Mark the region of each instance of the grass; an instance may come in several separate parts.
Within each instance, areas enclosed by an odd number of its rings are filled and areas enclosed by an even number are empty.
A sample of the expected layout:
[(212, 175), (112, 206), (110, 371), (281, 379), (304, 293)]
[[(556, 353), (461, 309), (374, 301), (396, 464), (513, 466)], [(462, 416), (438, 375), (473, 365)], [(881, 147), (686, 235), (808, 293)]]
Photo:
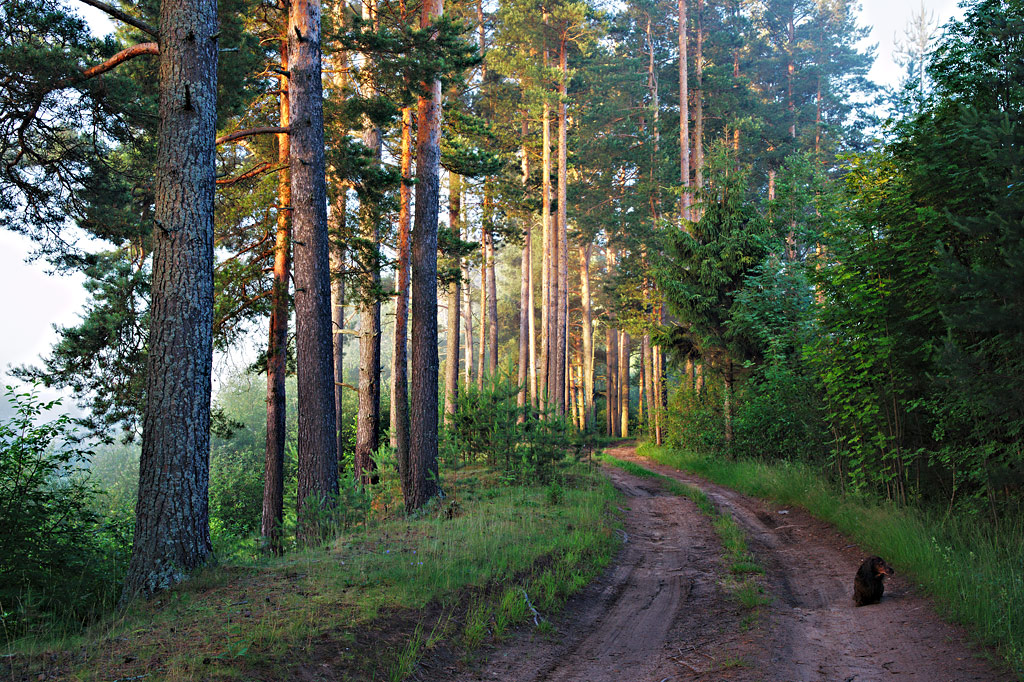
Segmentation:
[(755, 609), (768, 603), (769, 599), (764, 595), (763, 587), (752, 579), (752, 575), (760, 575), (764, 573), (747, 547), (745, 534), (729, 513), (721, 513), (704, 492), (694, 486), (686, 484), (664, 475), (650, 470), (634, 462), (619, 459), (605, 454), (601, 459), (634, 475), (657, 480), (671, 493), (694, 501), (700, 511), (711, 520), (725, 552), (725, 560), (734, 579), (725, 581), (727, 588), (742, 606), (749, 609)]
[[(417, 661), (442, 644), (453, 649), (471, 649), (533, 618), (533, 609), (549, 614), (607, 565), (619, 543), (612, 503), (617, 494), (605, 478), (580, 466), (565, 475), (557, 504), (550, 504), (548, 487), (503, 486), (494, 472), (480, 468), (463, 470), (446, 479), (459, 490), (459, 512), (452, 519), (437, 510), (412, 519), (398, 518), (341, 535), (326, 546), (245, 566), (220, 565), (198, 572), (189, 582), (149, 603), (141, 603), (72, 640), (56, 642), (22, 642), (9, 646), (0, 662), (0, 678), (8, 676), (5, 666), (23, 665), (34, 674), (60, 670), (67, 678), (82, 681), (129, 678), (147, 673), (146, 680), (290, 679), (296, 670), (328, 657), (336, 676), (346, 679), (405, 679), (415, 668)], [(375, 655), (364, 656), (367, 645)]]
[(971, 515), (937, 514), (844, 494), (808, 466), (796, 463), (721, 459), (647, 444), (639, 448), (642, 455), (658, 463), (684, 470), (744, 493), (804, 508), (815, 516), (826, 521), (870, 551), (882, 555), (900, 571), (912, 576), (935, 600), (946, 617), (969, 627), (982, 643), (995, 646), (1017, 674), (1024, 672), (1024, 528), (1018, 523), (996, 528), (989, 522)]

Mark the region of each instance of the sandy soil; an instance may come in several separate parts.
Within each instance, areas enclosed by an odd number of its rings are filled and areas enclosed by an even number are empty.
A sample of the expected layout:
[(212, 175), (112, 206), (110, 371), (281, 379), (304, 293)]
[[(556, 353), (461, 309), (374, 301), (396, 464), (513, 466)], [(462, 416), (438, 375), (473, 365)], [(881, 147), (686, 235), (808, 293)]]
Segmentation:
[[(899, 574), (889, 581), (882, 603), (856, 609), (851, 600), (853, 575), (866, 554), (826, 524), (797, 509), (781, 508), (644, 460), (644, 466), (703, 489), (722, 513), (730, 513), (747, 534), (749, 546), (766, 575), (758, 579), (771, 601), (754, 613), (740, 607), (728, 592), (728, 572), (721, 562), (722, 550), (709, 520), (688, 500), (666, 493), (659, 484), (607, 466), (607, 473), (624, 496), (624, 545), (611, 570), (572, 600), (555, 624), (555, 634), (544, 636), (528, 630), (487, 651), (476, 661), (421, 670), (418, 679), (466, 682), (483, 680), (620, 682), (700, 680), (862, 682), (885, 679), (942, 682), (1017, 679), (991, 662), (987, 653), (969, 646), (965, 632), (940, 620), (927, 599)], [(639, 460), (632, 447), (621, 447), (610, 452), (618, 458)]]

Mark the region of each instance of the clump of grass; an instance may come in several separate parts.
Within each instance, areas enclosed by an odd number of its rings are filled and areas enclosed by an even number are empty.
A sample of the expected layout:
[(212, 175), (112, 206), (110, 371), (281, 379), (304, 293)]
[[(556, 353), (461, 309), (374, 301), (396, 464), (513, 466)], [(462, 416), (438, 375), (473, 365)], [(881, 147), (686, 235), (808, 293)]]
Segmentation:
[(848, 495), (807, 465), (787, 461), (729, 460), (647, 444), (641, 447), (640, 454), (656, 462), (684, 470), (744, 493), (803, 508), (815, 516), (830, 523), (870, 551), (882, 555), (900, 571), (912, 576), (936, 601), (950, 620), (969, 626), (983, 643), (998, 647), (1004, 658), (1018, 673), (1024, 670), (1024, 522), (1019, 520), (998, 525), (983, 523), (970, 513), (940, 513), (900, 506), (860, 496)]

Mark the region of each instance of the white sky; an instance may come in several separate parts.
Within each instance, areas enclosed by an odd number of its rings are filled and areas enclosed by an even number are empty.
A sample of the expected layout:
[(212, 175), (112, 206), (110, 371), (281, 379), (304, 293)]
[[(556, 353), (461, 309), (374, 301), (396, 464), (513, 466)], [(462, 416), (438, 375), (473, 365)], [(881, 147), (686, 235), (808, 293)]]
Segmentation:
[[(47, 265), (41, 261), (25, 263), (33, 245), (27, 238), (0, 230), (0, 289), (8, 294), (0, 298), (0, 353), (0, 383), (9, 383), (6, 372), (9, 367), (38, 362), (40, 356), (47, 354), (57, 337), (53, 324), (67, 325), (75, 323), (86, 300), (81, 277), (47, 275)], [(920, 9), (921, 0), (863, 0), (859, 24), (872, 26), (872, 33), (866, 44), (877, 44), (876, 61), (870, 76), (881, 85), (895, 85), (902, 74), (892, 59), (894, 39), (901, 36), (912, 15)], [(963, 16), (955, 0), (924, 0), (925, 11), (935, 14), (941, 25), (954, 16)], [(77, 3), (73, 3), (97, 33), (109, 32), (114, 27), (100, 11)]]

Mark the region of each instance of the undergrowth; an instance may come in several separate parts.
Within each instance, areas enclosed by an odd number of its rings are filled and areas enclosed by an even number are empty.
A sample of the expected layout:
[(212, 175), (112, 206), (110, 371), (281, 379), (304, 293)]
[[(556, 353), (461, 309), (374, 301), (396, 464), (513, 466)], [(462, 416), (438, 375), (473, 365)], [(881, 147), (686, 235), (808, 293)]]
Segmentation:
[[(538, 625), (608, 564), (618, 544), (612, 502), (617, 495), (609, 482), (581, 463), (562, 471), (559, 494), (552, 497), (549, 486), (507, 485), (496, 471), (480, 466), (449, 474), (448, 488), (458, 490), (458, 504), (439, 504), (413, 518), (402, 517), (346, 532), (326, 546), (248, 565), (210, 567), (194, 576), (189, 582), (149, 603), (140, 604), (72, 640), (26, 643), (8, 651), (1, 667), (24, 665), (34, 676), (58, 670), (78, 681), (124, 678), (147, 674), (146, 680), (290, 678), (297, 668), (320, 661), (329, 643), (334, 672), (346, 679), (405, 679), (415, 670), (417, 662), (441, 645), (463, 652), (506, 635), (510, 629), (530, 621)], [(359, 649), (366, 637), (374, 638), (372, 657)]]
[(928, 512), (843, 493), (804, 464), (784, 461), (770, 462), (753, 459), (730, 460), (645, 444), (640, 447), (639, 454), (656, 462), (692, 473), (744, 493), (799, 507), (828, 522), (872, 552), (883, 556), (900, 571), (912, 576), (935, 600), (947, 618), (968, 626), (983, 643), (995, 646), (1019, 675), (1024, 671), (1024, 526), (1020, 521), (997, 527), (970, 514)]

